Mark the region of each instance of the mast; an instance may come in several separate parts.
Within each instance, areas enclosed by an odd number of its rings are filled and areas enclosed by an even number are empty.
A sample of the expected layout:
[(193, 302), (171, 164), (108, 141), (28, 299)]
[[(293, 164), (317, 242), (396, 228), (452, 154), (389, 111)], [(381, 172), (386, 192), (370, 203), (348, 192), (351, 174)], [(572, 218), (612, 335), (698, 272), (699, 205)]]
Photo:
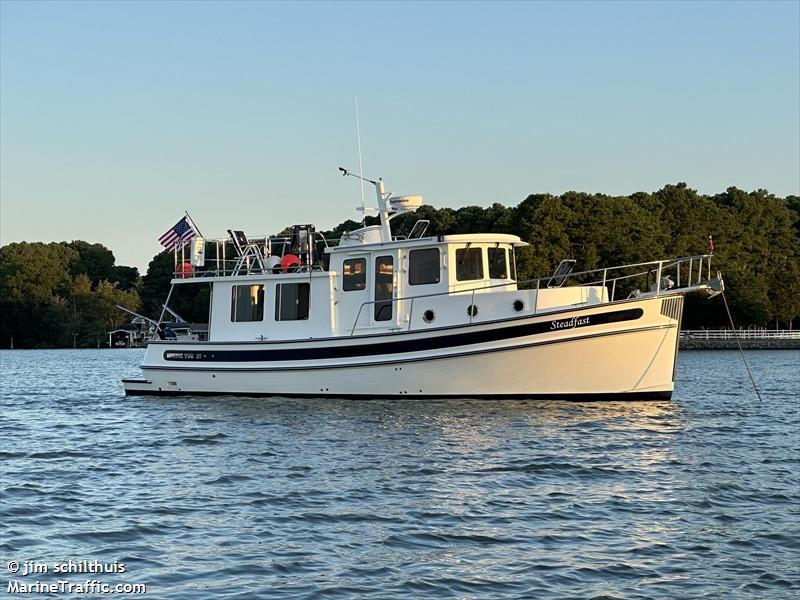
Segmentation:
[(389, 222), (391, 217), (389, 206), (387, 202), (390, 194), (385, 192), (383, 181), (379, 178), (377, 181), (368, 179), (353, 173), (342, 167), (338, 167), (343, 176), (351, 176), (363, 181), (373, 184), (375, 186), (378, 203), (381, 227), (381, 241), (385, 243), (393, 241)]
[(373, 182), (376, 187), (381, 225), (382, 241), (385, 242), (391, 242), (392, 240), (391, 228), (389, 223), (390, 219), (389, 211), (387, 201), (388, 194), (385, 193), (384, 186), (382, 179), (380, 179), (376, 182)]

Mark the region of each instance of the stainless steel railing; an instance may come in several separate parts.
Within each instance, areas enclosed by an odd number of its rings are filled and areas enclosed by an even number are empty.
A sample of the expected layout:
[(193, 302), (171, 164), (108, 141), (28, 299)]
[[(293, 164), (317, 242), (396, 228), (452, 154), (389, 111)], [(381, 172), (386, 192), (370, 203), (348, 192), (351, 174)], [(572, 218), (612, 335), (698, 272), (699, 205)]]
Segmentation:
[[(638, 293), (637, 296), (659, 296), (667, 292), (673, 293), (702, 284), (704, 272), (707, 280), (712, 280), (711, 261), (713, 255), (707, 254), (665, 260), (636, 263), (575, 272), (564, 275), (564, 282), (561, 287), (605, 287), (608, 293), (608, 303), (615, 302), (618, 283), (643, 278), (648, 282), (651, 275), (655, 280), (650, 289)], [(470, 307), (474, 306), (475, 294), (498, 288), (506, 288), (514, 284), (502, 283), (470, 288), (382, 300), (362, 301), (350, 331), (350, 336), (354, 335), (364, 308), (375, 304), (392, 302), (393, 310), (398, 309), (401, 302), (410, 302), (408, 326), (394, 328), (410, 330), (413, 318), (414, 299), (471, 294)], [(545, 284), (552, 279), (552, 275), (515, 282), (518, 290), (522, 286), (536, 290), (532, 312), (537, 315), (539, 294)], [(468, 309), (466, 323), (472, 324), (476, 315)], [(615, 275), (615, 273), (634, 270), (634, 272)], [(675, 281), (666, 278), (674, 273)], [(567, 285), (570, 280), (575, 281), (572, 285)], [(684, 274), (680, 271), (683, 265)]]

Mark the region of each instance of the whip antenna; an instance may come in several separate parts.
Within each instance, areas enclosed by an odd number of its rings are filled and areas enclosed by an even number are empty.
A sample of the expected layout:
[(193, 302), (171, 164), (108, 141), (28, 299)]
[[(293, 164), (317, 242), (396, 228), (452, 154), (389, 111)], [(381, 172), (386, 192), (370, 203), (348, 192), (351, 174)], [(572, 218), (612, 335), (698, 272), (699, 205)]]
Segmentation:
[[(363, 178), (363, 169), (362, 152), (360, 130), (360, 125), (358, 103), (357, 95), (355, 97), (355, 111), (358, 147), (359, 169), (359, 175)], [(366, 209), (363, 179), (360, 180), (360, 185), (362, 212), (362, 226), (366, 224)]]

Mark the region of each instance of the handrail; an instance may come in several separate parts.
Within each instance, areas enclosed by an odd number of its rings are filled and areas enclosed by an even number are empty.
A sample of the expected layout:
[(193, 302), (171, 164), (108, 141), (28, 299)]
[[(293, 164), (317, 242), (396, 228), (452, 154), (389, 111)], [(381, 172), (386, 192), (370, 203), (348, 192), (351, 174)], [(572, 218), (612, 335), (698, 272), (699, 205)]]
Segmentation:
[[(695, 260), (699, 262), (697, 283), (702, 282), (703, 260), (708, 260), (708, 278), (711, 279), (711, 254), (704, 254), (665, 260), (634, 263), (610, 267), (606, 267), (569, 273), (564, 278), (565, 284), (568, 280), (596, 273), (602, 273), (602, 277), (596, 280), (581, 284), (582, 286), (599, 285), (604, 286), (611, 282), (613, 286), (618, 281), (652, 273), (678, 267), (676, 287), (680, 287), (680, 270), (679, 265), (688, 262), (689, 270), (687, 280), (691, 286)], [(227, 269), (228, 264), (235, 266), (237, 261), (232, 259), (225, 259), (223, 253), (223, 258), (208, 259), (216, 263), (217, 269), (196, 270), (189, 274), (175, 271), (173, 277), (189, 280), (196, 278), (202, 278), (233, 275), (236, 268)], [(646, 271), (609, 278), (607, 273), (638, 267), (653, 267)], [(552, 278), (552, 275), (514, 282), (518, 285), (526, 285), (536, 283), (538, 289), (541, 283)], [(489, 286), (483, 285), (473, 288), (457, 290), (461, 293), (508, 286), (508, 282)], [(271, 270), (267, 269), (250, 268), (241, 275), (269, 274)], [(311, 265), (311, 271), (326, 272), (323, 268), (318, 265)], [(308, 272), (308, 265), (303, 265), (295, 272)], [(449, 295), (450, 291), (430, 294), (430, 296)], [(657, 294), (661, 292), (659, 284)], [(207, 239), (208, 242), (217, 241)]]
[[(216, 249), (215, 256), (206, 258), (209, 268), (205, 270), (194, 270), (190, 273), (178, 271), (173, 272), (173, 278), (192, 280), (190, 279), (234, 275), (250, 275), (267, 274), (271, 271), (266, 268), (259, 268), (258, 264), (251, 265), (249, 259), (245, 270), (235, 268), (241, 263), (242, 256), (231, 259), (226, 259), (226, 248), (233, 243), (229, 235), (228, 237), (203, 238), (206, 247), (214, 246)], [(246, 236), (247, 242), (258, 247), (264, 260), (272, 256), (281, 257), (285, 255), (288, 246), (292, 238), (288, 236), (272, 235), (263, 235), (259, 236)], [(328, 240), (321, 231), (316, 233), (320, 242), (324, 242), (325, 247), (332, 247), (337, 245), (340, 239), (334, 239)], [(191, 258), (184, 255), (184, 251), (181, 247), (180, 251), (175, 250), (176, 263), (187, 261)], [(312, 265), (311, 270), (325, 270), (316, 265)], [(273, 251), (273, 247), (281, 247), (281, 252)], [(307, 271), (308, 265), (302, 265)]]
[[(351, 329), (350, 336), (354, 335), (360, 316), (365, 306), (373, 305), (379, 303), (384, 304), (388, 302), (392, 302), (393, 312), (394, 315), (394, 306), (395, 302), (411, 300), (411, 308), (409, 314), (409, 325), (407, 329), (410, 330), (411, 326), (411, 317), (413, 313), (413, 303), (415, 298), (420, 298), (428, 296), (433, 296), (439, 294), (432, 294), (424, 296), (400, 297), (389, 299), (365, 301), (361, 303), (352, 327)], [(399, 310), (397, 314), (399, 315)]]
[[(248, 269), (235, 269), (236, 261), (230, 260), (225, 260), (226, 265), (235, 265), (227, 269), (224, 264), (222, 269), (211, 269), (200, 271), (194, 271), (189, 274), (181, 272), (173, 272), (173, 278), (180, 279), (182, 282), (187, 283), (194, 279), (206, 279), (214, 277), (240, 276), (267, 275), (274, 274), (271, 268), (267, 268), (261, 269), (256, 266)], [(328, 272), (319, 265), (312, 265), (310, 269), (307, 265), (301, 265), (289, 274), (293, 273)]]
[(800, 330), (741, 330), (721, 329), (719, 330), (684, 330), (680, 332), (680, 339), (710, 340), (745, 339), (800, 339)]
[[(375, 302), (376, 301), (373, 301), (369, 302), (363, 302), (360, 306), (353, 324), (350, 335), (353, 336), (355, 332), (360, 315), (365, 305), (370, 304)], [(392, 301), (394, 302), (394, 298)]]
[[(688, 261), (691, 274), (694, 261), (700, 261), (701, 265), (707, 258), (709, 273), (712, 254), (705, 254), (678, 258), (629, 264), (611, 267), (605, 267), (572, 273), (566, 276), (565, 282), (570, 278), (597, 273), (603, 273), (602, 279), (578, 284), (574, 287), (606, 286), (610, 283), (613, 287), (608, 302), (614, 302), (617, 282), (654, 273), (658, 276), (654, 293), (656, 297), (662, 295), (661, 280), (664, 272)], [(414, 299), (471, 294), (471, 305), (473, 305), (476, 292), (498, 288), (504, 288), (510, 285), (521, 285), (536, 284), (536, 295), (534, 301), (533, 313), (538, 314), (538, 298), (542, 282), (550, 280), (552, 275), (526, 280), (489, 285), (483, 285), (471, 288), (445, 291), (381, 300), (365, 301), (361, 303), (349, 335), (354, 335), (359, 319), (364, 307), (379, 302), (398, 302), (412, 300), (412, 311)], [(607, 273), (639, 267), (654, 267), (646, 270), (641, 270), (635, 273), (609, 278)], [(702, 283), (699, 277), (696, 284), (689, 279), (685, 286), (680, 286), (678, 280), (670, 290), (675, 290)], [(473, 322), (472, 310), (468, 310), (469, 324)], [(697, 270), (702, 277), (702, 267)], [(411, 313), (409, 319), (409, 331), (411, 326)]]
[[(544, 281), (552, 278), (550, 276), (525, 280), (508, 282), (486, 286), (480, 286), (452, 291), (446, 291), (396, 298), (396, 300), (409, 300), (412, 298), (422, 298), (455, 295), (462, 295), (469, 292), (476, 292), (490, 289), (507, 287), (510, 285), (530, 284), (535, 283), (539, 284)], [(706, 258), (712, 255), (701, 255), (703, 256), (690, 257), (643, 263), (638, 263), (616, 267), (610, 267), (594, 269), (571, 274), (568, 277), (576, 276), (605, 271), (619, 270), (629, 268), (651, 265), (658, 265), (662, 263), (667, 263), (674, 260), (675, 262), (665, 267), (670, 268), (678, 263), (678, 261), (684, 261), (691, 259)], [(613, 282), (653, 273), (654, 269), (647, 271), (641, 271), (633, 274), (625, 275), (614, 278), (607, 279), (607, 282)], [(576, 287), (586, 287), (599, 285), (601, 280), (580, 284)]]
[[(606, 288), (611, 284), (611, 292), (606, 302), (614, 302), (616, 297), (617, 282), (655, 274), (655, 284), (646, 292), (657, 297), (667, 290), (663, 289), (662, 279), (665, 272), (676, 268), (677, 280), (666, 289), (675, 290), (702, 284), (702, 274), (707, 261), (709, 281), (711, 277), (711, 254), (635, 263), (573, 272), (564, 276), (564, 283), (595, 274), (601, 275), (587, 282), (573, 284), (574, 287), (589, 287), (594, 286)], [(475, 317), (473, 308), (476, 293), (513, 286), (524, 289), (535, 284), (536, 295), (534, 300), (533, 313), (538, 315), (539, 305), (539, 294), (542, 289), (542, 283), (550, 280), (552, 275), (519, 281), (510, 281), (489, 285), (481, 284), (471, 288), (444, 291), (382, 300), (375, 300), (362, 302), (351, 329), (351, 336), (354, 334), (364, 307), (379, 302), (399, 302), (411, 299), (408, 330), (411, 329), (414, 299), (446, 296), (471, 294), (471, 302), (468, 308), (469, 324), (473, 323)], [(174, 283), (187, 283), (212, 277), (235, 275), (232, 268), (230, 272), (225, 268), (228, 262), (223, 257), (222, 261), (216, 260), (218, 268), (222, 262), (222, 269), (193, 272), (188, 278), (185, 274), (175, 273)], [(309, 273), (326, 271), (317, 265), (308, 266), (304, 265), (297, 272)], [(688, 275), (683, 286), (680, 266), (688, 262)], [(242, 275), (250, 275), (269, 274), (269, 270), (254, 269)], [(611, 273), (638, 268), (637, 272), (608, 277)], [(697, 272), (696, 282), (693, 281), (695, 268)]]

